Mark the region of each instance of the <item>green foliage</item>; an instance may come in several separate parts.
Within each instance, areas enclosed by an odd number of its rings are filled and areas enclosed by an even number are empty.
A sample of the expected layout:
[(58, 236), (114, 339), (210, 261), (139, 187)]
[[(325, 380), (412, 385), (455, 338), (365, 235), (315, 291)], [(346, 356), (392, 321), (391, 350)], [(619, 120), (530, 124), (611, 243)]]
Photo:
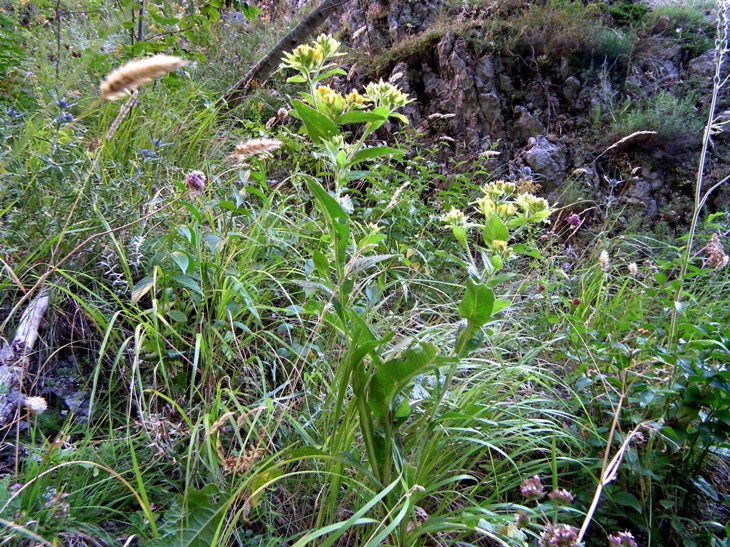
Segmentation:
[[(174, 3), (148, 4), (146, 41), (132, 40), (139, 3), (122, 1), (122, 10), (99, 12), (90, 28), (63, 19), (89, 45), (80, 66), (61, 63), (60, 81), (45, 61), (20, 95), (3, 95), (0, 129), (1, 338), (9, 340), (28, 301), (43, 284), (54, 298), (39, 354), (30, 356), (23, 393), (46, 396), (50, 408), (38, 418), (22, 412), (6, 438), (9, 471), (0, 500), (3, 542), (63, 543), (137, 541), (152, 545), (430, 545), (533, 544), (558, 525), (580, 526), (609, 460), (618, 453), (615, 479), (604, 486), (585, 544), (602, 546), (606, 532), (630, 529), (640, 543), (702, 545), (725, 540), (721, 506), (729, 500), (716, 472), (729, 446), (728, 286), (720, 249), (711, 263), (707, 248), (729, 226), (721, 213), (708, 218), (683, 281), (678, 278), (685, 242), (614, 235), (618, 191), (610, 182), (605, 199), (566, 224), (566, 214), (529, 191), (536, 186), (526, 175), (493, 181), (488, 157), (461, 161), (445, 143), (428, 150), (396, 127), (408, 123), (401, 111), (410, 99), (393, 85), (374, 81), (361, 90), (335, 88), (342, 81), (337, 42), (327, 35), (288, 54), (282, 66), (291, 78), (274, 92), (260, 91), (236, 112), (223, 111), (216, 94), (238, 61), (217, 59), (216, 47), (233, 43), (241, 59), (256, 58), (257, 27), (245, 27), (216, 1), (182, 13)], [(629, 1), (602, 5), (552, 0), (499, 4), (513, 19), (494, 23), (476, 45), (541, 54), (631, 57), (636, 35), (646, 36), (650, 14)], [(124, 56), (161, 50), (205, 54), (210, 59), (140, 89), (137, 105), (115, 124), (123, 104), (101, 104), (96, 98), (98, 80)], [(614, 117), (611, 139), (649, 128), (668, 143), (698, 132), (688, 100), (667, 95), (605, 107)], [(77, 356), (78, 392), (90, 402), (88, 420), (52, 391), (53, 381), (45, 376), (67, 352)], [(446, 24), (412, 39), (385, 60), (390, 63), (434, 46)], [(265, 155), (230, 158), (236, 141), (252, 137), (278, 143)], [(55, 42), (38, 27), (34, 55), (46, 56)], [(553, 495), (522, 495), (538, 475)], [(580, 224), (593, 211), (606, 217), (599, 229)], [(554, 498), (563, 487), (576, 496), (567, 506)], [(608, 30), (608, 17), (621, 19), (621, 29)]]
[(695, 102), (691, 97), (680, 98), (670, 92), (662, 92), (650, 100), (641, 100), (635, 103), (630, 102), (616, 114), (609, 128), (609, 138), (605, 143), (610, 144), (639, 131), (655, 131), (656, 135), (646, 136), (639, 140), (642, 145), (651, 148), (660, 148), (669, 151), (678, 151), (696, 146), (700, 139), (703, 128), (703, 121), (696, 115)]

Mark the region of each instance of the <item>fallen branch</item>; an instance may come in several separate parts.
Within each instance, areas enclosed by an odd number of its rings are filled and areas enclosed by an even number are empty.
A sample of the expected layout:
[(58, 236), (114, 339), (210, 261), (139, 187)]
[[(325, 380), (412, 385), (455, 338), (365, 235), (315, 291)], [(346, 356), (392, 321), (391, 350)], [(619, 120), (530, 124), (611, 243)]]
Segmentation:
[(350, 0), (323, 0), (318, 7), (288, 33), (257, 63), (247, 72), (245, 76), (233, 85), (224, 96), (224, 100), (230, 104), (235, 104), (241, 101), (246, 95), (253, 82), (262, 83), (272, 75), (278, 66), (285, 51), (292, 50), (308, 38), (340, 7)]
[(16, 408), (23, 404), (22, 387), (22, 380), (28, 364), (29, 358), (38, 336), (38, 331), (49, 304), (49, 289), (43, 286), (22, 314), (18, 327), (11, 343), (5, 343), (0, 350), (0, 404), (0, 427), (4, 427), (14, 420)]

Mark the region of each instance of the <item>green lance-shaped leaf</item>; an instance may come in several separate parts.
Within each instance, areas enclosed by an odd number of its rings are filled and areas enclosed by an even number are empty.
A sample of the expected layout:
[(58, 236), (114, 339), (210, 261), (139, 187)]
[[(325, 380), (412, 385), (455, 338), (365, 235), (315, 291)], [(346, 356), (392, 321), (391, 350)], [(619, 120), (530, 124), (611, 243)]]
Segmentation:
[(462, 301), (459, 307), (459, 313), (461, 317), (467, 320), (472, 327), (477, 328), (483, 326), (490, 318), (493, 311), (495, 300), (494, 292), (487, 286), (481, 283), (477, 284), (472, 279), (468, 279), (466, 283), (466, 292)]
[(387, 156), (394, 156), (400, 159), (403, 157), (403, 151), (393, 148), (385, 146), (379, 146), (377, 147), (368, 148), (358, 151), (349, 163), (349, 166), (354, 166), (363, 161), (370, 160)]
[(313, 108), (296, 99), (292, 104), (294, 108), (298, 118), (300, 118), (304, 124), (307, 132), (314, 142), (318, 142), (323, 139), (327, 139), (340, 133), (338, 128), (329, 118)]
[(335, 242), (335, 248), (338, 268), (341, 275), (345, 263), (347, 246), (349, 237), (349, 227), (347, 215), (335, 198), (330, 195), (321, 185), (317, 180), (311, 177), (305, 178), (308, 187), (322, 211), (326, 216), (329, 224), (333, 231), (333, 238)]
[(366, 123), (372, 122), (381, 124), (387, 120), (387, 113), (379, 112), (355, 110), (351, 110), (338, 116), (335, 122), (339, 125)]
[(381, 420), (389, 414), (395, 397), (416, 375), (425, 373), (439, 364), (438, 349), (433, 343), (423, 343), (418, 346), (407, 350), (399, 357), (383, 363), (372, 376), (368, 390), (368, 403), (374, 416)]

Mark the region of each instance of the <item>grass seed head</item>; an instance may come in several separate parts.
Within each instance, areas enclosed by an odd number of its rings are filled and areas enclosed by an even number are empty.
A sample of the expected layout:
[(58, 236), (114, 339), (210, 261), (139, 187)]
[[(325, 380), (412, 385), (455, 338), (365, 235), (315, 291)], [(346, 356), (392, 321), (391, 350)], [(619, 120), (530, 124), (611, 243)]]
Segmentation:
[(186, 65), (187, 61), (178, 57), (160, 54), (147, 58), (131, 61), (111, 72), (100, 85), (101, 98), (108, 100), (115, 100), (135, 90), (141, 85), (156, 78)]
[(256, 139), (252, 139), (238, 143), (233, 154), (233, 157), (240, 162), (244, 160), (247, 156), (265, 154), (273, 151), (281, 147), (283, 142), (277, 139), (261, 138)]

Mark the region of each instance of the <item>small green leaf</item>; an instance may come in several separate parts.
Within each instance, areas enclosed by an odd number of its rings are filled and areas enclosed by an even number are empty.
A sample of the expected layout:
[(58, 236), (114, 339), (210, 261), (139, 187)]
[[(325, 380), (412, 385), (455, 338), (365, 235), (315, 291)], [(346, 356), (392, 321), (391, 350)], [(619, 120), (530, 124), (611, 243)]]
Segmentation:
[(330, 265), (329, 261), (325, 255), (319, 251), (313, 249), (312, 254), (313, 263), (318, 273), (325, 279), (329, 279), (330, 275)]
[(383, 123), (387, 118), (382, 113), (368, 112), (353, 110), (340, 115), (336, 120), (337, 124), (341, 125), (371, 122), (378, 122)]
[(189, 266), (190, 259), (186, 253), (179, 251), (175, 251), (170, 254), (170, 256), (180, 269), (184, 275), (187, 271)]
[(416, 347), (407, 350), (399, 357), (383, 363), (372, 376), (368, 389), (368, 402), (372, 413), (379, 419), (383, 419), (390, 413), (392, 403), (395, 397), (406, 385), (416, 375), (425, 373), (439, 364), (437, 347), (430, 343), (423, 343)]
[(178, 310), (169, 310), (167, 316), (174, 322), (186, 322), (188, 319), (187, 315), (182, 312)]
[(330, 226), (333, 230), (336, 243), (337, 263), (344, 265), (346, 254), (346, 250), (349, 238), (349, 225), (347, 215), (335, 198), (330, 195), (321, 185), (317, 180), (311, 177), (306, 177), (305, 180), (310, 191), (314, 196), (322, 211), (327, 217)]
[(639, 513), (643, 513), (641, 502), (633, 495), (627, 492), (620, 492), (612, 495), (612, 500), (618, 505), (626, 507), (630, 507), (634, 509)]
[(350, 166), (354, 166), (363, 161), (370, 160), (387, 156), (394, 156), (400, 159), (404, 155), (403, 151), (393, 148), (385, 146), (380, 146), (376, 147), (368, 148), (358, 151), (349, 163)]
[(192, 292), (199, 294), (201, 296), (205, 296), (200, 286), (196, 280), (191, 277), (187, 275), (177, 274), (171, 274), (168, 278), (176, 283), (180, 286)]

